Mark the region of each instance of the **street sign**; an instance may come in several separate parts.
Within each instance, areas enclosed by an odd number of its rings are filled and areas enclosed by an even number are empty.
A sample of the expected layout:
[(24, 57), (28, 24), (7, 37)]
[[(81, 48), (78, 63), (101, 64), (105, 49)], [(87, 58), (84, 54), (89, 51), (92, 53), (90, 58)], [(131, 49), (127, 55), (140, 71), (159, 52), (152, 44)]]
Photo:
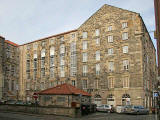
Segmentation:
[(154, 92), (154, 96), (153, 94), (154, 97), (158, 97), (158, 92)]
[(38, 94), (36, 93), (34, 93), (33, 96), (33, 98), (37, 99), (38, 98)]

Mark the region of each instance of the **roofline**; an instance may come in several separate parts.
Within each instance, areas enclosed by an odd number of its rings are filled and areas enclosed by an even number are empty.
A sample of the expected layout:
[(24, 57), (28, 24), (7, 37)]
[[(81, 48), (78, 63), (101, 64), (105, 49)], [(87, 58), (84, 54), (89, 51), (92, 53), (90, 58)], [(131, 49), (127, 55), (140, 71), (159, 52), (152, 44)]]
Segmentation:
[(0, 38), (6, 39), (2, 36), (0, 36)]
[(11, 41), (7, 40), (5, 40), (5, 43), (7, 43), (13, 46), (18, 47), (19, 45)]
[(92, 15), (93, 16), (103, 8), (103, 7), (108, 6), (120, 9), (126, 11), (136, 14), (141, 14), (136, 12), (135, 12), (125, 9), (114, 6), (107, 4), (105, 4), (102, 6), (95, 12), (86, 20), (80, 25), (78, 29), (82, 27), (80, 26), (83, 26), (91, 17), (92, 19)]
[(30, 42), (20, 45), (18, 46), (21, 46), (29, 44), (43, 40), (48, 39), (54, 37), (55, 37), (66, 34), (73, 32), (76, 32), (77, 30), (78, 29), (73, 29), (75, 30), (72, 30), (65, 32), (57, 34), (43, 38)]

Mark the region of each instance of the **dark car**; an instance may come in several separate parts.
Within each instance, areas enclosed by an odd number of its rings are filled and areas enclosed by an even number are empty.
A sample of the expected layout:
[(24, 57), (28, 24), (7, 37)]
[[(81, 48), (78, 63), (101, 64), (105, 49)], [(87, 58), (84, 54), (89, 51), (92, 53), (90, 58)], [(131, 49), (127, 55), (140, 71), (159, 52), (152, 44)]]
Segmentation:
[(125, 108), (125, 113), (130, 114), (149, 114), (149, 110), (147, 109), (142, 106), (139, 106), (131, 105), (126, 107), (128, 108), (126, 110)]
[(5, 102), (7, 103), (5, 104), (16, 104), (16, 100), (9, 100)]

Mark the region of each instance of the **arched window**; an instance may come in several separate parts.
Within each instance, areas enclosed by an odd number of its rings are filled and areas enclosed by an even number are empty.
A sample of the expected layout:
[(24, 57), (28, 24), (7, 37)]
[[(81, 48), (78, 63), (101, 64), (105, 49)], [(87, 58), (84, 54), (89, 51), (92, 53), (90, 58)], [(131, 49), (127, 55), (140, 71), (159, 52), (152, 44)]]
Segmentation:
[(102, 104), (102, 100), (101, 102), (102, 99), (100, 95), (98, 94), (97, 93), (94, 97), (94, 103), (98, 106)]
[(123, 94), (122, 97), (122, 105), (130, 105), (131, 103), (131, 99), (129, 94)]

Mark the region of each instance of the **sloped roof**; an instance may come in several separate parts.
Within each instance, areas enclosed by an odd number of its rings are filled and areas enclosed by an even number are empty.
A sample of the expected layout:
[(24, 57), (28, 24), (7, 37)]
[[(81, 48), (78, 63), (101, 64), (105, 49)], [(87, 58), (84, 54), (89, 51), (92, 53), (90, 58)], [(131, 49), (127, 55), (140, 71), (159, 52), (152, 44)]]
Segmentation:
[(41, 95), (79, 95), (80, 94), (86, 96), (90, 96), (92, 95), (88, 93), (73, 86), (69, 84), (65, 84), (67, 83), (60, 85), (59, 85), (55, 87), (44, 90), (39, 92), (38, 94)]
[(16, 47), (20, 46), (19, 45), (15, 43), (8, 40), (5, 40), (5, 42)]

